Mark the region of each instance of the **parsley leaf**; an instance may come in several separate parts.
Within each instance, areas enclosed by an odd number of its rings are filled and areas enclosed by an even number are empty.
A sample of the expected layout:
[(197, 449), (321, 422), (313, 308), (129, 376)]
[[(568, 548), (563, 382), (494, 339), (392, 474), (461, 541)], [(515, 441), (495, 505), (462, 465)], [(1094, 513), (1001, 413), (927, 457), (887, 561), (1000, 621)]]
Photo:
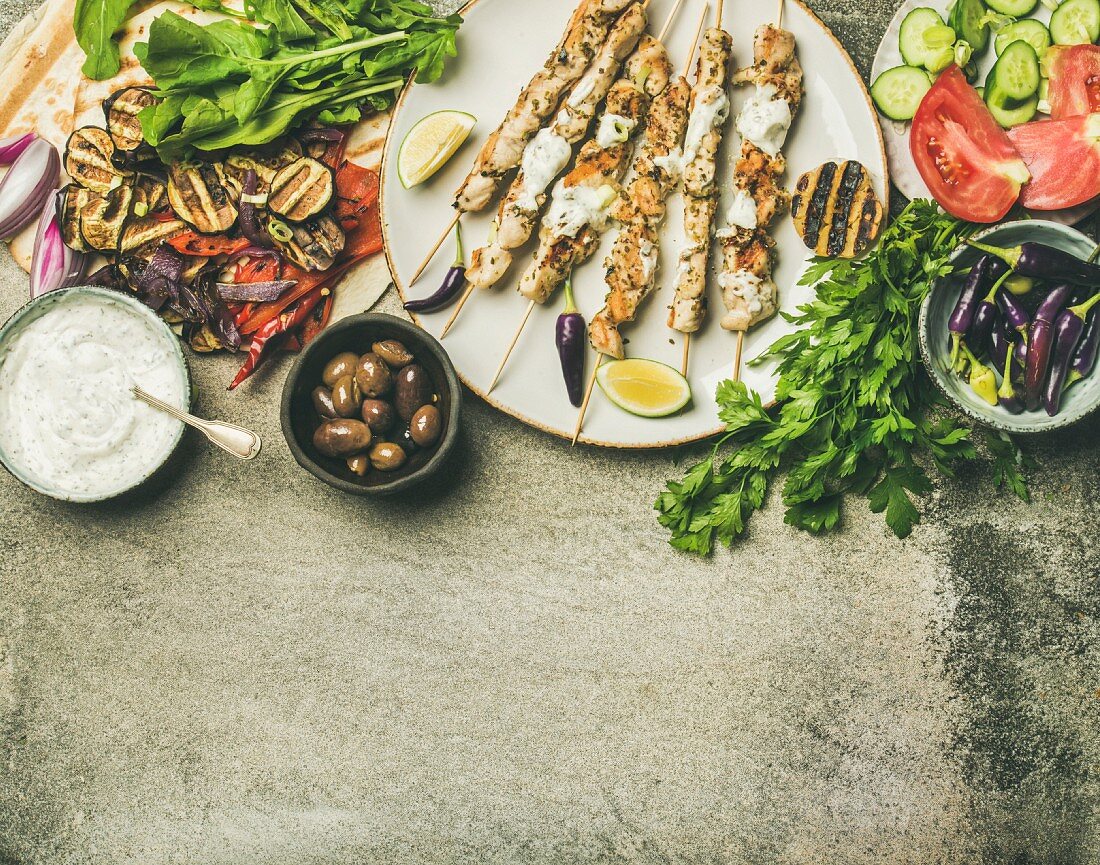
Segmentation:
[[(943, 412), (943, 401), (921, 367), (916, 336), (919, 307), (938, 279), (950, 272), (950, 255), (974, 228), (945, 214), (933, 201), (911, 202), (884, 233), (878, 248), (860, 261), (815, 259), (804, 273), (803, 284), (816, 287), (816, 300), (785, 316), (797, 329), (779, 339), (756, 362), (768, 360), (778, 363), (777, 403), (769, 409), (741, 383), (722, 381), (717, 390), (718, 413), (727, 428), (709, 457), (691, 468), (681, 482), (670, 482), (655, 504), (660, 523), (669, 530), (674, 548), (708, 556), (717, 543), (729, 545), (745, 533), (752, 514), (763, 506), (767, 489), (780, 471), (788, 472), (782, 491), (786, 523), (815, 534), (836, 530), (842, 523), (842, 506), (847, 496), (867, 496), (872, 512), (884, 514), (887, 525), (902, 539), (921, 521), (917, 500), (931, 493), (933, 483), (917, 458), (922, 457), (942, 475), (953, 476), (959, 464), (980, 458), (969, 425)], [(997, 483), (1027, 499), (1023, 472), (1030, 466), (1011, 440), (992, 436), (986, 443), (994, 462)]]

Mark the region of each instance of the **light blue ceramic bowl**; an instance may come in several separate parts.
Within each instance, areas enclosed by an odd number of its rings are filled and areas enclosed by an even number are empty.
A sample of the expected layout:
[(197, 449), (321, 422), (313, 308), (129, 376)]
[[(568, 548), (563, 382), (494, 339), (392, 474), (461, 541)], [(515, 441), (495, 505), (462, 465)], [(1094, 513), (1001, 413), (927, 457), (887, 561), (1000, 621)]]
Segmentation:
[[(1077, 423), (1100, 407), (1100, 370), (1074, 386), (1063, 398), (1060, 414), (1052, 418), (1041, 408), (1037, 411), (1014, 415), (1003, 408), (990, 406), (973, 392), (967, 382), (950, 371), (950, 342), (947, 325), (962, 292), (963, 279), (950, 276), (936, 285), (922, 306), (919, 323), (919, 338), (923, 359), (930, 376), (947, 398), (968, 416), (979, 423), (1008, 433), (1027, 434), (1050, 432)], [(1002, 224), (974, 235), (976, 240), (1000, 247), (1012, 247), (1028, 241), (1041, 243), (1061, 249), (1085, 260), (1093, 253), (1095, 242), (1075, 229), (1047, 221), (1029, 220)], [(952, 256), (956, 270), (968, 268), (979, 259), (981, 253), (964, 244)]]

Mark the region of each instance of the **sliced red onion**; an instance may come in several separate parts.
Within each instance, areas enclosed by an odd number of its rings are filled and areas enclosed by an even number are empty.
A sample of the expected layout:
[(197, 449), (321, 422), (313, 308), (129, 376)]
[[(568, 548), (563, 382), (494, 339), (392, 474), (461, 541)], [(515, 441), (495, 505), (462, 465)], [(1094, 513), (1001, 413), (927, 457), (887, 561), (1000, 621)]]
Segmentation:
[(60, 158), (55, 148), (43, 139), (36, 139), (20, 154), (0, 183), (0, 239), (10, 238), (39, 216), (60, 179)]
[(240, 226), (243, 234), (254, 246), (263, 247), (272, 247), (272, 241), (261, 225), (257, 215), (255, 199), (258, 187), (258, 173), (253, 169), (248, 169), (245, 174), (238, 212)]
[(0, 165), (9, 165), (38, 137), (33, 133), (24, 133), (26, 134), (0, 139)]
[(90, 259), (88, 255), (68, 248), (64, 243), (54, 206), (45, 206), (39, 221), (34, 243), (30, 279), (30, 295), (32, 299), (53, 290), (79, 284), (84, 279)]
[(281, 280), (277, 281), (246, 283), (216, 283), (216, 290), (219, 298), (228, 302), (266, 302), (276, 300), (286, 291), (298, 283), (294, 280)]
[(323, 141), (331, 143), (339, 142), (343, 140), (345, 136), (344, 132), (338, 129), (332, 128), (315, 128), (302, 131), (298, 135), (299, 139), (304, 142)]

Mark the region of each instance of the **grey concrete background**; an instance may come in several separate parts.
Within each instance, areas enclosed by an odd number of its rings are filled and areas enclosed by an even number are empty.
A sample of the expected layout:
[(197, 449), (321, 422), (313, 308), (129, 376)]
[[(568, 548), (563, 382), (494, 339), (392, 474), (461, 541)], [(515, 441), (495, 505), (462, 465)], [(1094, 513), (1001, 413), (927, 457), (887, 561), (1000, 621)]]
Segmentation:
[[(1097, 821), (1100, 798), (1100, 637), (1097, 630), (1097, 425), (1032, 445), (1040, 464), (1032, 507), (992, 493), (986, 474), (941, 484), (912, 540), (901, 544), (858, 503), (847, 512), (844, 533), (819, 540), (789, 530), (775, 504), (755, 519), (749, 540), (705, 563), (669, 550), (649, 506), (664, 481), (678, 472), (672, 455), (573, 450), (470, 399), (462, 457), (449, 478), (419, 497), (383, 505), (346, 498), (314, 482), (295, 467), (278, 431), (276, 406), (285, 363), (230, 397), (223, 390), (238, 360), (207, 357), (194, 362), (201, 412), (258, 427), (268, 444), (259, 463), (241, 467), (192, 437), (173, 483), (127, 503), (82, 509), (50, 502), (0, 475), (0, 863), (687, 862), (776, 863), (1100, 863)], [(811, 4), (844, 39), (864, 72), (895, 3), (817, 0)], [(5, 254), (0, 262), (0, 316), (22, 304), (26, 281)], [(0, 26), (8, 28), (33, 0), (0, 3)]]

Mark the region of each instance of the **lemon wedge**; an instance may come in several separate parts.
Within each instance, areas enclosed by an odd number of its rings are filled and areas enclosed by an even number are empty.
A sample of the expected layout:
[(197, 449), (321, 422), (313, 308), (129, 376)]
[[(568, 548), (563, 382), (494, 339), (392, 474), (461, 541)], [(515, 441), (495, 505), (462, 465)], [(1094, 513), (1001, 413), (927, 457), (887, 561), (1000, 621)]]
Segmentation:
[(407, 189), (422, 183), (436, 173), (454, 154), (465, 141), (476, 123), (476, 118), (464, 112), (449, 110), (432, 113), (418, 121), (405, 137), (399, 149), (397, 168), (400, 182)]
[(612, 403), (630, 413), (641, 417), (656, 418), (669, 416), (683, 409), (691, 400), (691, 391), (689, 383), (676, 369), (659, 362), (643, 359), (627, 359), (608, 362), (600, 367), (597, 373), (597, 380), (601, 389)]

